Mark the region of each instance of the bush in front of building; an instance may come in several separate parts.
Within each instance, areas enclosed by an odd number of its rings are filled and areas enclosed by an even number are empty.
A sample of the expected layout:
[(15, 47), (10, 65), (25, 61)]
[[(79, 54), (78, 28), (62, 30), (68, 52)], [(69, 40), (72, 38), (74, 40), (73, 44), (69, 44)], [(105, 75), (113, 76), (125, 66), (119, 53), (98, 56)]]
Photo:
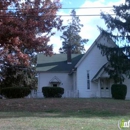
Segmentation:
[(1, 91), (1, 95), (5, 97), (6, 98), (24, 98), (24, 97), (29, 95), (31, 93), (31, 89), (28, 87), (4, 87), (6, 88), (2, 88)]
[(61, 98), (64, 93), (64, 88), (58, 87), (57, 87), (46, 86), (42, 87), (42, 92), (45, 98)]
[(124, 84), (113, 84), (111, 88), (112, 98), (117, 99), (123, 99), (124, 100), (126, 96), (127, 92), (127, 86)]

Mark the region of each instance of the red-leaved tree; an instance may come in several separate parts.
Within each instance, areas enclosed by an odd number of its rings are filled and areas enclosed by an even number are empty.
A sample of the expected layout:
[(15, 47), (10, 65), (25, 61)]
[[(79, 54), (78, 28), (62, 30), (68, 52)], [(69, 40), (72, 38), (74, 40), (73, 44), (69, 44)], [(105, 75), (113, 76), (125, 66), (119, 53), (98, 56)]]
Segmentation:
[(4, 63), (12, 65), (16, 65), (29, 66), (30, 64), (30, 55), (34, 52), (43, 52), (50, 55), (52, 52), (52, 48), (51, 44), (49, 47), (48, 43), (50, 38), (54, 33), (52, 31), (53, 28), (60, 29), (62, 22), (60, 19), (60, 17), (56, 16), (56, 14), (59, 8), (61, 8), (61, 4), (60, 4), (59, 0), (54, 0), (52, 3), (52, 0), (0, 0), (0, 56), (1, 64), (5, 64)]

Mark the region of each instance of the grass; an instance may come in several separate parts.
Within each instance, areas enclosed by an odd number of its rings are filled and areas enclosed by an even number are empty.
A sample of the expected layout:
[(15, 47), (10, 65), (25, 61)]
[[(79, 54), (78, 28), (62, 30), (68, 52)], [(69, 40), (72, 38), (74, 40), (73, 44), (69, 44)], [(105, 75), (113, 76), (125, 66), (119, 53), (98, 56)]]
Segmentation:
[[(130, 101), (117, 100), (109, 99), (55, 99), (51, 98), (53, 99), (8, 99), (0, 100), (0, 130), (118, 130), (118, 121), (122, 119), (126, 120), (126, 121), (130, 120)], [(126, 127), (125, 130), (127, 130)]]

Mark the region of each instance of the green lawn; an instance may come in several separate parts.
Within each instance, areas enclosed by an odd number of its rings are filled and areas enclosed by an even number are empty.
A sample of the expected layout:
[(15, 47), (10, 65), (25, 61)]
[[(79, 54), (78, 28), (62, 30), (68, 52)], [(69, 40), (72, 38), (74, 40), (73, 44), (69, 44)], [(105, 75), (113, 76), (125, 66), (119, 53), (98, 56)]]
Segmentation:
[[(7, 99), (3, 100), (0, 100), (0, 130), (119, 130), (118, 125), (118, 121), (123, 119), (126, 121), (130, 120), (130, 101), (115, 100), (109, 99)], [(130, 128), (126, 129), (127, 128), (124, 128), (125, 130), (129, 130)]]

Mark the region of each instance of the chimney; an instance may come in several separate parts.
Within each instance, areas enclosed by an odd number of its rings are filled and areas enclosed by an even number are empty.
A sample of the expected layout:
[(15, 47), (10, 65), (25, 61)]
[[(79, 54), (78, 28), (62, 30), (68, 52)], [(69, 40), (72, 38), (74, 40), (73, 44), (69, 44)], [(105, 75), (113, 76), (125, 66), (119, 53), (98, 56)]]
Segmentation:
[(68, 46), (67, 49), (67, 64), (71, 64), (71, 46)]

